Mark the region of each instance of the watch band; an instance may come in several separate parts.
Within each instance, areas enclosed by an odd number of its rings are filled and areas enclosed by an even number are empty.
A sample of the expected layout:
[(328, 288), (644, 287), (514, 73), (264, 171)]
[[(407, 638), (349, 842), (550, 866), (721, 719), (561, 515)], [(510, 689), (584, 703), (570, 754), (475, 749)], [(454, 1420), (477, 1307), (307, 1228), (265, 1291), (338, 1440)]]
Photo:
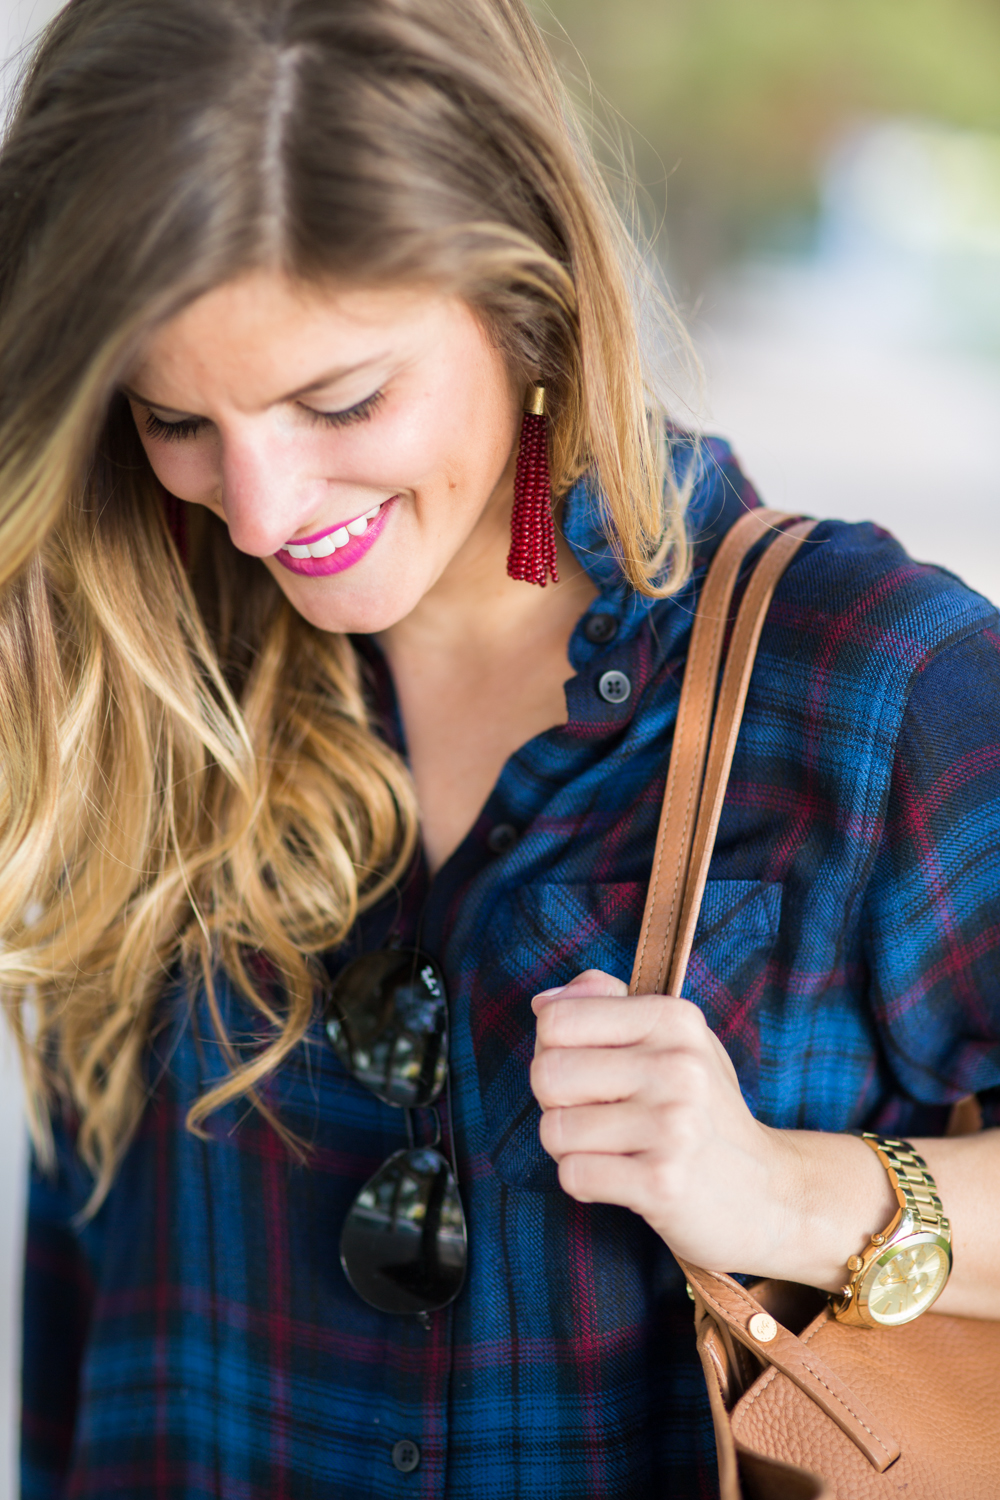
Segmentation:
[[(915, 1230), (922, 1228), (937, 1233), (951, 1241), (950, 1223), (945, 1215), (935, 1182), (924, 1160), (908, 1142), (863, 1131), (861, 1138), (870, 1146), (886, 1169), (903, 1215), (911, 1219)], [(890, 1236), (891, 1227), (881, 1235), (872, 1236), (872, 1243), (886, 1243)]]
[[(875, 1153), (887, 1173), (898, 1204), (897, 1212), (884, 1230), (871, 1235), (869, 1243), (861, 1253), (850, 1256), (846, 1265), (851, 1279), (831, 1300), (831, 1308), (838, 1321), (854, 1325), (875, 1326), (881, 1319), (869, 1312), (870, 1273), (872, 1268), (914, 1247), (936, 1242), (951, 1264), (951, 1229), (934, 1181), (924, 1160), (907, 1141), (863, 1131), (861, 1138)], [(930, 1301), (935, 1300), (947, 1279), (947, 1272)], [(927, 1309), (918, 1307), (911, 1316), (918, 1316)]]

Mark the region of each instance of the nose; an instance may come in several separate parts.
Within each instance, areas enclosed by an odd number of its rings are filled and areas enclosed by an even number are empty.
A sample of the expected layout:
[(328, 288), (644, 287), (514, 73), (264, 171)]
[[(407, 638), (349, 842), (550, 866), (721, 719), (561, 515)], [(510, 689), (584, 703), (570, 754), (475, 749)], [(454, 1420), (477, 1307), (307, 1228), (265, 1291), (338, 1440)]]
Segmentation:
[(220, 499), (232, 541), (239, 550), (261, 558), (272, 555), (306, 525), (315, 513), (318, 498), (315, 482), (303, 479), (290, 446), (274, 433), (259, 430), (223, 433), (220, 470), (221, 490)]

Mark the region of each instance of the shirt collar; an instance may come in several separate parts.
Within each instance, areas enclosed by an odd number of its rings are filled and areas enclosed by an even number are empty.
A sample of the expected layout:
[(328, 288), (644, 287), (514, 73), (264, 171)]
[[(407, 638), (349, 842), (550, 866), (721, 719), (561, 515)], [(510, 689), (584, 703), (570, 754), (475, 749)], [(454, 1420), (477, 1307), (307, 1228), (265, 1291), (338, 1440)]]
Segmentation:
[[(761, 501), (740, 468), (729, 444), (717, 437), (705, 437), (674, 430), (668, 435), (668, 464), (676, 487), (689, 495), (686, 516), (694, 551), (692, 576), (685, 588), (673, 599), (690, 607), (689, 592), (696, 591), (720, 539), (744, 510), (758, 507)], [(600, 597), (593, 605), (615, 613), (619, 621), (619, 638), (637, 631), (650, 609), (664, 602), (635, 592), (623, 572), (614, 544), (608, 538), (602, 493), (593, 471), (584, 475), (565, 496), (561, 529), (572, 552), (599, 590)]]

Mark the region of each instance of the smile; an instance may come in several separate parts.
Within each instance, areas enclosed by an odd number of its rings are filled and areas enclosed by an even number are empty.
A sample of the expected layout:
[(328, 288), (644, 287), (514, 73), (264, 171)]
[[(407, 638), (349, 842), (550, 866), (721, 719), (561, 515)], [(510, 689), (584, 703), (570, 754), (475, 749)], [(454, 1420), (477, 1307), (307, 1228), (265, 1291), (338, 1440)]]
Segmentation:
[(306, 538), (287, 543), (274, 554), (276, 560), (289, 571), (305, 576), (328, 576), (351, 567), (364, 556), (377, 539), (384, 527), (386, 517), (395, 500), (395, 496), (358, 517)]

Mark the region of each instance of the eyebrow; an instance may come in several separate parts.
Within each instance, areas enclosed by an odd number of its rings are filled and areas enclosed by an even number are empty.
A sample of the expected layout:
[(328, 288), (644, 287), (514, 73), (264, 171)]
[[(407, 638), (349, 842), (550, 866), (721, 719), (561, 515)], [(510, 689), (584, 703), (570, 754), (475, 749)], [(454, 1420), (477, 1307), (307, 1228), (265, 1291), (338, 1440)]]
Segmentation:
[[(277, 398), (271, 404), (276, 405), (295, 400), (323, 389), (384, 360), (387, 355), (377, 355), (351, 366), (336, 367), (325, 372), (309, 383)], [(138, 392), (127, 384), (121, 383), (120, 388), (126, 397), (142, 405), (171, 413), (176, 416), (193, 416), (196, 414), (183, 412), (166, 404), (154, 401)]]

